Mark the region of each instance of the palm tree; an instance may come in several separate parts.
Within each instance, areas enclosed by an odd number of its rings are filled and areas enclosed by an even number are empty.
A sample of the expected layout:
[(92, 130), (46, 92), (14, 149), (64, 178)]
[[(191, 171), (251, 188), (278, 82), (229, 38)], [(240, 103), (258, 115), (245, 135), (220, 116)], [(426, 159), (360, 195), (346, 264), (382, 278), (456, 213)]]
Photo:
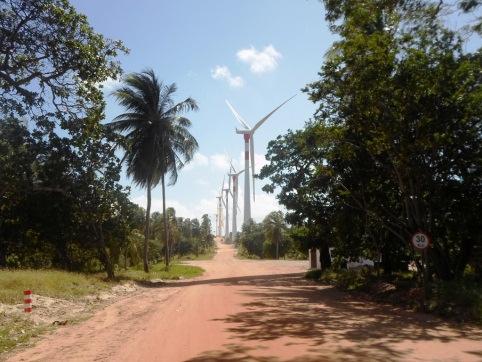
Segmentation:
[(172, 98), (177, 89), (175, 83), (168, 86), (158, 80), (153, 70), (147, 70), (140, 73), (129, 74), (123, 81), (124, 85), (113, 93), (120, 105), (124, 107), (126, 112), (116, 117), (108, 126), (123, 136), (124, 141), (122, 145), (125, 151), (124, 159), (127, 164), (127, 174), (139, 186), (147, 189), (147, 203), (145, 225), (143, 255), (144, 271), (149, 272), (148, 259), (148, 248), (151, 200), (151, 190), (161, 182), (162, 186), (164, 228), (166, 248), (165, 266), (169, 268), (169, 253), (165, 190), (165, 177), (169, 175), (169, 185), (173, 185), (177, 180), (178, 172), (187, 162), (191, 161), (198, 147), (198, 143), (189, 131), (192, 122), (181, 114), (198, 109), (196, 102), (192, 98), (188, 98), (181, 102), (176, 104)]
[(276, 259), (279, 259), (279, 243), (282, 241), (283, 231), (286, 227), (283, 214), (281, 211), (273, 211), (265, 217), (263, 221), (263, 225), (265, 232), (265, 234), (271, 242), (276, 244)]

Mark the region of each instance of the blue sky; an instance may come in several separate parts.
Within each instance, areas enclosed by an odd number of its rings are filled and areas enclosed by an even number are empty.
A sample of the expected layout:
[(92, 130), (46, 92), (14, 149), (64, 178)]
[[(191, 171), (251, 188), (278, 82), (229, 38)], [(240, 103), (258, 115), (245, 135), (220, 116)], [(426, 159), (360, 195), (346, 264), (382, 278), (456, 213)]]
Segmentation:
[[(241, 154), (244, 148), (242, 137), (233, 132), (238, 123), (225, 104), (225, 99), (229, 100), (247, 121), (252, 125), (287, 98), (298, 93), (296, 97), (271, 117), (256, 133), (255, 150), (258, 172), (263, 163), (268, 141), (289, 129), (299, 129), (314, 113), (315, 108), (299, 90), (307, 83), (315, 80), (325, 52), (334, 40), (326, 25), (322, 5), (318, 0), (254, 0), (232, 1), (216, 0), (136, 1), (127, 0), (109, 1), (77, 0), (72, 3), (80, 12), (86, 14), (95, 30), (112, 39), (121, 39), (130, 50), (129, 54), (119, 58), (125, 72), (138, 72), (150, 66), (166, 84), (174, 82), (178, 85), (178, 101), (190, 96), (198, 101), (200, 111), (188, 115), (193, 123), (192, 132), (199, 142), (199, 153), (192, 164), (181, 172), (177, 184), (167, 189), (168, 206), (176, 207), (178, 216), (194, 218), (207, 212), (213, 219), (216, 208), (215, 196), (219, 193), (224, 174), (227, 170), (226, 153), (230, 154), (239, 170)], [(262, 184), (258, 181), (256, 187), (256, 202), (252, 204), (252, 216), (259, 222), (268, 213), (279, 208), (274, 196), (261, 192)], [(107, 97), (107, 121), (122, 112), (112, 97)], [(131, 200), (145, 206), (145, 192), (132, 186)], [(162, 197), (160, 187), (153, 191), (153, 210), (160, 210)], [(116, 83), (110, 82), (105, 86), (109, 90)], [(122, 183), (131, 185), (130, 180), (124, 177)], [(240, 188), (242, 192), (244, 179), (240, 178)], [(241, 210), (243, 198), (240, 194)], [(242, 220), (242, 211), (238, 223)]]
[[(167, 189), (167, 204), (176, 208), (178, 216), (194, 218), (208, 212), (213, 221), (216, 208), (215, 196), (219, 194), (223, 177), (228, 168), (226, 152), (232, 157), (238, 170), (244, 145), (241, 136), (234, 133), (237, 122), (223, 101), (227, 98), (251, 125), (293, 94), (299, 95), (282, 108), (256, 132), (255, 153), (258, 172), (263, 163), (268, 142), (287, 130), (300, 128), (313, 115), (315, 107), (299, 89), (316, 78), (326, 51), (335, 39), (324, 20), (324, 10), (319, 0), (140, 0), (135, 2), (131, 0), (73, 0), (73, 4), (82, 13), (86, 14), (95, 30), (110, 38), (123, 40), (131, 53), (119, 57), (125, 73), (138, 72), (148, 67), (153, 69), (165, 83), (175, 82), (178, 86), (177, 101), (190, 96), (197, 100), (200, 108), (199, 112), (188, 114), (193, 123), (192, 132), (200, 144), (199, 152), (191, 165), (181, 172), (177, 184)], [(252, 204), (252, 217), (259, 222), (269, 212), (280, 208), (274, 196), (263, 193), (261, 181), (256, 182), (256, 202)], [(107, 121), (122, 112), (111, 97), (107, 97)], [(132, 186), (131, 199), (145, 207), (145, 192)], [(468, 17), (453, 13), (448, 19), (451, 26), (460, 27)], [(153, 210), (161, 210), (161, 191), (159, 186), (153, 192)], [(467, 51), (480, 46), (480, 37), (468, 43)], [(107, 82), (106, 94), (116, 86), (115, 82)], [(131, 186), (131, 181), (123, 176), (123, 184)], [(240, 178), (240, 192), (242, 192), (244, 179)], [(243, 198), (241, 193), (239, 198), (241, 208)], [(242, 220), (241, 212), (238, 223)]]

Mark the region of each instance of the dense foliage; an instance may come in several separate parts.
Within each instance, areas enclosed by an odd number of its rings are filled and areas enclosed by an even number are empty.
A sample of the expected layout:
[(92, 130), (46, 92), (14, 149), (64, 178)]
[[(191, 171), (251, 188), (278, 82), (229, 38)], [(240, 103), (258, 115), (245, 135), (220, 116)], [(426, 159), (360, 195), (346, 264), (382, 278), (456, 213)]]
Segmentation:
[[(121, 163), (115, 153), (118, 144), (127, 147), (128, 143), (111, 129), (103, 126), (105, 104), (102, 91), (102, 82), (119, 76), (121, 71), (115, 56), (127, 50), (121, 42), (107, 39), (93, 30), (84, 15), (77, 13), (67, 0), (0, 0), (0, 267), (57, 268), (81, 271), (105, 270), (110, 278), (114, 277), (116, 265), (137, 264), (140, 260), (139, 238), (145, 225), (145, 211), (128, 200), (129, 190), (120, 184)], [(204, 219), (202, 236), (189, 239), (191, 243), (198, 242), (202, 251), (213, 244)], [(150, 239), (150, 243), (161, 248), (160, 241)]]
[(257, 223), (251, 219), (248, 223), (244, 223), (241, 232), (237, 240), (238, 253), (242, 256), (250, 258), (264, 258), (268, 259), (291, 258), (296, 259), (305, 257), (307, 249), (302, 247), (299, 240), (296, 236), (297, 228), (289, 228), (284, 219), (284, 214), (280, 211), (273, 211), (264, 218), (263, 222)]
[(480, 275), (482, 262), (481, 230), (482, 170), (482, 134), (480, 118), (482, 112), (481, 49), (469, 54), (464, 49), (464, 39), (459, 32), (443, 25), (443, 2), (420, 1), (326, 0), (327, 19), (338, 38), (326, 55), (318, 80), (308, 85), (304, 91), (319, 108), (303, 130), (289, 132), (269, 143), (267, 158), (270, 163), (261, 170), (260, 177), (271, 181), (263, 190), (271, 192), (280, 187), (279, 201), (288, 209), (287, 221), (304, 228), (312, 244), (321, 247), (322, 265), (327, 267), (328, 247), (333, 245), (338, 256), (376, 258), (381, 255), (385, 273), (406, 268), (409, 262), (414, 259), (421, 273), (425, 265), (408, 240), (416, 230), (423, 230), (431, 236), (432, 244), (428, 251), (428, 275), (446, 280), (462, 276), (468, 265), (472, 265)]

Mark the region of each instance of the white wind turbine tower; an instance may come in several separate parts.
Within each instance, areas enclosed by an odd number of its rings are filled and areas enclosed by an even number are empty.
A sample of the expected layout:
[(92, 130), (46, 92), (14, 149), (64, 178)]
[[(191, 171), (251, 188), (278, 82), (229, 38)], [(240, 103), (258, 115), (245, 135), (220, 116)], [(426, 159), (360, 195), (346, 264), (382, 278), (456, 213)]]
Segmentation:
[(237, 228), (237, 210), (239, 209), (238, 202), (238, 185), (239, 175), (245, 170), (241, 170), (241, 171), (237, 173), (231, 162), (231, 171), (228, 175), (233, 182), (233, 189), (232, 196), (233, 200), (232, 223), (232, 238), (234, 242), (236, 238)]
[(216, 224), (216, 236), (220, 237), (221, 236), (222, 222), (222, 195), (216, 197), (217, 201), (217, 205)]
[(223, 195), (224, 183), (225, 177), (223, 177), (223, 180), (221, 188), (220, 195), (216, 197), (218, 201), (218, 216), (217, 218), (218, 222), (217, 226), (218, 230), (218, 236), (221, 237), (222, 235), (222, 229), (224, 225), (223, 215), (222, 210), (223, 212), (223, 203), (225, 206), (225, 203), (223, 199)]
[(250, 183), (249, 179), (250, 177), (249, 164), (251, 159), (252, 178), (253, 186), (253, 199), (255, 202), (255, 192), (254, 188), (255, 182), (254, 176), (255, 172), (254, 145), (254, 133), (269, 117), (290, 100), (295, 96), (292, 96), (256, 123), (254, 127), (251, 128), (243, 118), (238, 113), (230, 103), (226, 100), (228, 106), (238, 121), (243, 125), (244, 129), (240, 129), (236, 128), (236, 134), (243, 134), (245, 146), (245, 166), (244, 173), (245, 171), (244, 194), (244, 224), (251, 218), (250, 189)]
[(223, 200), (225, 211), (226, 216), (225, 217), (225, 243), (227, 243), (229, 239), (229, 193), (231, 192), (230, 187), (231, 179), (229, 178), (228, 184), (228, 188), (224, 188), (224, 177), (223, 179), (223, 187), (222, 191), (226, 192), (225, 193), (225, 201)]

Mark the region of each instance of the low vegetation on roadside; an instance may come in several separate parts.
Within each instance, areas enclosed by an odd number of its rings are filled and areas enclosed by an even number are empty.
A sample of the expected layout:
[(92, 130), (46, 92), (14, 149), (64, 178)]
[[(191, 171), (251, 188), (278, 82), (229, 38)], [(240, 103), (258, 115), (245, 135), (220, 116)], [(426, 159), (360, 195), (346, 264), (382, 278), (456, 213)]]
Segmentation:
[(39, 335), (50, 329), (50, 327), (45, 325), (40, 326), (34, 324), (26, 318), (18, 317), (10, 317), (0, 313), (0, 358), (2, 353), (8, 352), (10, 350), (19, 345), (27, 343), (31, 338)]
[[(34, 322), (31, 317), (35, 317), (35, 296), (54, 298), (59, 300), (82, 303), (82, 297), (98, 296), (102, 293), (108, 293), (117, 285), (130, 281), (136, 281), (144, 283), (150, 280), (174, 280), (191, 278), (202, 275), (204, 271), (201, 267), (182, 264), (172, 264), (168, 271), (163, 263), (152, 264), (149, 274), (144, 272), (141, 264), (117, 272), (118, 277), (114, 280), (108, 280), (103, 273), (84, 274), (59, 270), (14, 270), (0, 269), (0, 354), (7, 352), (17, 346), (27, 344), (30, 338), (37, 336), (52, 328), (52, 324), (38, 321)], [(34, 292), (34, 312), (30, 315), (24, 314), (21, 307), (23, 302), (23, 291), (29, 289)]]
[(415, 272), (402, 272), (394, 273), (390, 276), (385, 276), (376, 271), (367, 269), (351, 270), (328, 270), (324, 271), (313, 269), (304, 274), (307, 279), (312, 279), (327, 284), (333, 285), (344, 291), (362, 292), (364, 296), (379, 302), (385, 302), (410, 308), (414, 310), (428, 312), (460, 321), (482, 323), (482, 285), (478, 283), (471, 271), (467, 271), (461, 279), (446, 281), (435, 280), (427, 284), (426, 291), (421, 285)]
[(306, 259), (306, 252), (302, 250), (301, 246), (298, 241), (293, 236), (297, 229), (289, 226), (285, 220), (284, 215), (281, 211), (273, 211), (266, 216), (260, 224), (251, 219), (248, 222), (243, 224), (241, 231), (236, 239), (238, 258), (247, 259)]
[(31, 289), (38, 295), (42, 295), (57, 298), (70, 299), (90, 294), (94, 294), (107, 289), (114, 284), (107, 282), (98, 275), (92, 275), (69, 272), (57, 270), (0, 270), (0, 303), (11, 304), (17, 304), (22, 303), (23, 297), (23, 290)]
[(158, 263), (151, 266), (148, 274), (144, 272), (141, 265), (118, 273), (121, 279), (128, 279), (138, 281), (159, 280), (157, 279), (168, 280), (175, 280), (196, 277), (202, 275), (204, 271), (201, 267), (182, 264), (172, 264), (167, 271), (163, 264)]
[(18, 304), (22, 303), (23, 297), (23, 291), (28, 289), (33, 290), (34, 294), (56, 298), (71, 299), (102, 292), (125, 280), (142, 281), (154, 279), (173, 280), (186, 278), (190, 278), (202, 275), (204, 270), (200, 267), (180, 264), (173, 264), (167, 271), (162, 263), (158, 263), (151, 266), (151, 271), (148, 273), (144, 273), (141, 265), (118, 271), (118, 276), (117, 280), (111, 281), (106, 279), (104, 274), (99, 273), (95, 274), (85, 274), (56, 270), (0, 270), (0, 303), (9, 304)]
[(209, 260), (213, 259), (213, 258), (216, 253), (216, 249), (213, 247), (203, 252), (198, 254), (194, 253), (190, 253), (185, 255), (178, 255), (174, 257), (172, 261), (174, 262), (181, 261), (204, 260)]

